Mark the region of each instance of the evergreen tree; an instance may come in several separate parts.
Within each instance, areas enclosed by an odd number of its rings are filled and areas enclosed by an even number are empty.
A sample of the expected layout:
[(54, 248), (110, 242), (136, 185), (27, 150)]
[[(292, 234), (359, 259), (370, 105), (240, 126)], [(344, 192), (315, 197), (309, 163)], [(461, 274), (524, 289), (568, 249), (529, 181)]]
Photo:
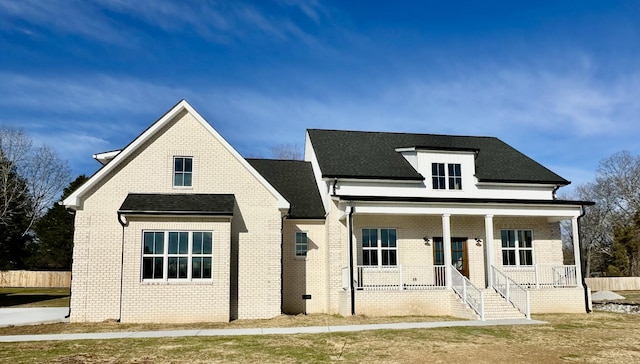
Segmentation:
[[(65, 207), (55, 202), (48, 212), (34, 224), (34, 229), (37, 239), (35, 243), (31, 245), (31, 256), (28, 261), (29, 269), (64, 270), (71, 270), (73, 246), (74, 222), (74, 216), (65, 210)], [(88, 178), (84, 175), (80, 175), (67, 187), (63, 191), (62, 199), (66, 198), (74, 191), (87, 181)]]

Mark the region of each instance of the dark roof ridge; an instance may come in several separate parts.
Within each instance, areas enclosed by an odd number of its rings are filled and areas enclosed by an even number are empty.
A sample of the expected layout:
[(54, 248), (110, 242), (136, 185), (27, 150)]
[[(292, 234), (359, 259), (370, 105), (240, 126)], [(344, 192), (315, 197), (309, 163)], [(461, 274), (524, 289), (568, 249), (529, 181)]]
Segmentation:
[(471, 135), (453, 134), (431, 133), (400, 132), (396, 131), (375, 131), (371, 130), (367, 131), (359, 130), (332, 129), (314, 128), (310, 128), (306, 131), (315, 131), (338, 132), (354, 133), (369, 134), (386, 134), (401, 135), (424, 136), (447, 137), (474, 138), (478, 138), (495, 139), (501, 140), (498, 137), (485, 135)]

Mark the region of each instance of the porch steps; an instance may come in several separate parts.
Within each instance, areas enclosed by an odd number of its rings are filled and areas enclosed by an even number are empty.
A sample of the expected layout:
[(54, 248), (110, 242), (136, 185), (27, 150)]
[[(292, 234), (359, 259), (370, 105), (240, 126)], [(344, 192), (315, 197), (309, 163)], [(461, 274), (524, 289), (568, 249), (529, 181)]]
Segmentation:
[(516, 308), (509, 302), (508, 302), (499, 294), (494, 289), (490, 288), (483, 291), (484, 297), (485, 319), (486, 320), (521, 319), (526, 318), (526, 316)]

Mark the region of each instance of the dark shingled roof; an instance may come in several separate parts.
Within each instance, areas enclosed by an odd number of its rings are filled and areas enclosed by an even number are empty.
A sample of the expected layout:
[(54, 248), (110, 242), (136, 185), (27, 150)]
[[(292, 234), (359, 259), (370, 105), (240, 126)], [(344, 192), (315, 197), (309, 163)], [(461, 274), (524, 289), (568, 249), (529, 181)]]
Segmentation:
[(482, 182), (536, 183), (566, 185), (571, 183), (495, 137), (455, 136), (447, 135), (346, 131), (310, 129), (308, 133), (322, 173), (323, 178), (383, 179), (396, 180), (423, 180), (424, 176), (420, 175), (396, 149), (403, 148), (442, 150), (460, 150), (477, 152), (476, 165), (476, 177)]
[(290, 204), (289, 218), (325, 219), (325, 212), (315, 179), (311, 165), (309, 162), (294, 160), (246, 159)]
[(122, 213), (139, 214), (170, 215), (215, 215), (232, 216), (235, 203), (235, 198), (233, 194), (155, 194), (130, 193), (125, 199), (118, 212)]

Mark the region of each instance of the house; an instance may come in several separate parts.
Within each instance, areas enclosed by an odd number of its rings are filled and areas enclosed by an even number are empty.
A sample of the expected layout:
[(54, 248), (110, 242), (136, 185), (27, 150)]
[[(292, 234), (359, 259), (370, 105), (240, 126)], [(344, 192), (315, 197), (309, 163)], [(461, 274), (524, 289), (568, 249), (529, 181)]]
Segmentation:
[[(71, 322), (114, 320), (125, 322), (198, 322), (273, 317), (283, 313), (313, 313), (385, 315), (449, 315), (471, 318), (529, 317), (530, 312), (584, 312), (587, 299), (579, 265), (564, 265), (559, 221), (570, 220), (574, 237), (578, 237), (578, 221), (586, 202), (555, 199), (555, 191), (569, 182), (496, 138), (462, 136), (323, 130), (307, 130), (304, 161), (245, 159), (183, 99), (123, 149), (94, 155), (103, 167), (62, 203), (75, 213), (75, 227), (71, 305)], [(575, 262), (580, 262), (579, 248), (574, 249)]]

